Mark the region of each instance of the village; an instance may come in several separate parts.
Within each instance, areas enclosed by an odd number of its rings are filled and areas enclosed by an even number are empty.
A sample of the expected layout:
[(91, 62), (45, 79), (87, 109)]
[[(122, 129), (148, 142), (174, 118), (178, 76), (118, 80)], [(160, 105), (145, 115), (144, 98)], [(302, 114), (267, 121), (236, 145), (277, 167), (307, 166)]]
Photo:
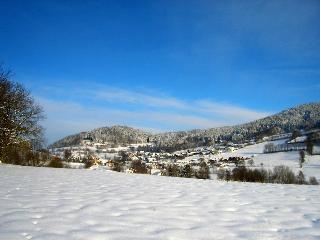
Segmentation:
[[(169, 167), (175, 166), (181, 168), (188, 166), (196, 170), (201, 166), (205, 166), (208, 170), (210, 175), (208, 178), (215, 178), (215, 175), (221, 170), (232, 169), (239, 166), (258, 167), (262, 167), (269, 163), (259, 162), (254, 162), (256, 154), (237, 154), (239, 150), (254, 146), (264, 145), (261, 151), (265, 155), (278, 152), (297, 152), (296, 155), (299, 155), (299, 151), (307, 151), (308, 145), (306, 142), (308, 134), (320, 132), (317, 130), (310, 133), (306, 132), (302, 135), (295, 136), (295, 133), (281, 134), (265, 137), (258, 141), (253, 139), (240, 144), (237, 144), (230, 141), (219, 141), (210, 146), (205, 146), (172, 152), (166, 152), (162, 150), (158, 152), (148, 151), (155, 143), (149, 142), (133, 144), (129, 144), (125, 146), (114, 146), (114, 144), (95, 142), (89, 134), (83, 138), (80, 144), (76, 146), (50, 149), (51, 154), (61, 159), (69, 168), (80, 168), (105, 169), (128, 173), (145, 173), (153, 175), (165, 175)], [(314, 154), (319, 154), (319, 148), (316, 144), (314, 147)]]
[(227, 152), (233, 152), (238, 149), (246, 146), (250, 144), (255, 144), (255, 142), (251, 141), (245, 144), (235, 144), (231, 142), (222, 142), (212, 146), (200, 147), (184, 150), (176, 151), (172, 153), (162, 151), (158, 152), (139, 150), (141, 148), (152, 147), (154, 143), (131, 144), (127, 146), (111, 147), (106, 143), (95, 143), (89, 135), (82, 140), (80, 145), (71, 147), (55, 148), (49, 150), (54, 155), (67, 162), (72, 166), (81, 168), (85, 161), (88, 157), (92, 159), (93, 167), (101, 166), (110, 169), (114, 169), (120, 162), (122, 163), (123, 171), (127, 173), (135, 173), (130, 167), (133, 161), (139, 161), (148, 168), (148, 173), (154, 175), (162, 175), (163, 170), (170, 164), (175, 164), (180, 167), (187, 165), (197, 168), (202, 161), (212, 168), (221, 168), (233, 165), (244, 164), (244, 160), (251, 160), (248, 158), (231, 158), (229, 159), (217, 158), (218, 155)]

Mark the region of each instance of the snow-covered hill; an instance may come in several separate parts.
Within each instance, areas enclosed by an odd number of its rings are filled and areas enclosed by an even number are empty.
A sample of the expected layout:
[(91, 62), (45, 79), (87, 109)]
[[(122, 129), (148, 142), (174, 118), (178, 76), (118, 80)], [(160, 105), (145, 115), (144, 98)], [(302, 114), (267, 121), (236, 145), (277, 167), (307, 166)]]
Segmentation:
[(320, 239), (320, 187), (304, 185), (284, 185), (207, 181), (201, 180), (126, 174), (106, 171), (39, 168), (4, 165), (0, 165), (0, 240), (25, 239), (64, 239), (68, 240), (77, 239), (192, 239), (300, 239)]
[(93, 130), (89, 132), (82, 132), (78, 134), (68, 136), (58, 141), (51, 145), (51, 147), (60, 147), (76, 145), (80, 143), (82, 139), (89, 136), (96, 142), (104, 142), (123, 145), (124, 144), (130, 144), (147, 142), (147, 140), (152, 134), (138, 129), (130, 128), (132, 127), (122, 126), (117, 125), (110, 127), (104, 127)]
[(212, 144), (212, 140), (218, 139), (218, 138), (227, 140), (238, 141), (248, 140), (254, 138), (260, 138), (265, 135), (269, 135), (281, 133), (287, 133), (291, 132), (295, 129), (306, 129), (320, 126), (320, 103), (305, 104), (289, 109), (268, 117), (244, 124), (233, 126), (205, 129), (197, 129), (189, 131), (170, 132), (155, 134), (124, 126), (105, 127), (96, 129), (88, 132), (84, 132), (66, 137), (52, 144), (50, 147), (63, 147), (67, 146), (78, 145), (84, 137), (90, 134), (95, 142), (106, 142), (116, 144), (141, 143), (150, 140), (159, 144), (163, 150), (170, 150), (185, 149), (201, 145), (208, 145)]

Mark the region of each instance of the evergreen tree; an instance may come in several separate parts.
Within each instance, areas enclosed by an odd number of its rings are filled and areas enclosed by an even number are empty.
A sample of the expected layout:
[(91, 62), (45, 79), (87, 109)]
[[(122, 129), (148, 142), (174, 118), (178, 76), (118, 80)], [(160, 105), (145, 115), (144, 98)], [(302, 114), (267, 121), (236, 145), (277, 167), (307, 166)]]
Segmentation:
[(190, 164), (186, 164), (182, 169), (181, 174), (182, 177), (189, 178), (193, 177), (193, 170)]

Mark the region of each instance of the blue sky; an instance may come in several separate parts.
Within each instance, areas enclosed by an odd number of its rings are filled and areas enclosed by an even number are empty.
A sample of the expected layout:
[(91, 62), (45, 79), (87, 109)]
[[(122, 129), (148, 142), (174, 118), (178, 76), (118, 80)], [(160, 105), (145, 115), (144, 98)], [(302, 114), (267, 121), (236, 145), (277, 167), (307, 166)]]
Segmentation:
[(44, 108), (47, 118), (43, 123), (49, 143), (68, 134), (103, 126), (122, 124), (157, 131), (213, 127), (248, 122), (302, 103), (320, 101), (320, 1), (284, 1), (280, 0), (256, 1), (176, 1), (172, 0), (126, 1), (119, 0), (99, 1), (0, 1), (0, 61), (14, 71), (14, 79), (24, 84)]

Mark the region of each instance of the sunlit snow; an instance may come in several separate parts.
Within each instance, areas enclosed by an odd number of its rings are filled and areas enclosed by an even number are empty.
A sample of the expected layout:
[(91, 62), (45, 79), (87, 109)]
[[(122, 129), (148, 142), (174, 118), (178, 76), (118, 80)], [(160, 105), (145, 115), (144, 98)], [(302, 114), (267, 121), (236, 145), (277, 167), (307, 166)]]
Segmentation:
[(72, 239), (200, 239), (320, 239), (320, 187), (304, 185), (287, 185), (223, 182), (211, 180), (206, 181), (202, 180), (127, 174), (108, 171), (69, 169), (38, 168), (4, 165), (0, 165), (0, 240), (25, 239)]

